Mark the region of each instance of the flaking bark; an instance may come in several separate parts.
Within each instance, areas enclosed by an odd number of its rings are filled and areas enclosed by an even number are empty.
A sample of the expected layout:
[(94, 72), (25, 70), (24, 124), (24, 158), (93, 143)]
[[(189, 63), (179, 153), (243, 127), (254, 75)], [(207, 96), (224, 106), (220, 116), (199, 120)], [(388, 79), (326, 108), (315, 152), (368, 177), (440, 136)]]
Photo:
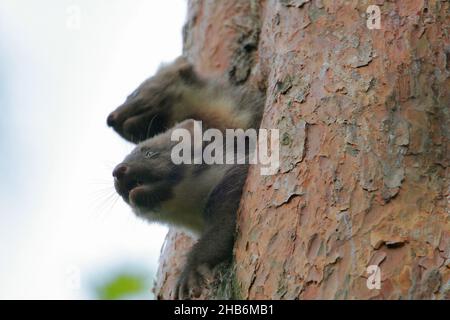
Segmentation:
[[(262, 177), (257, 167), (251, 168), (239, 213), (234, 265), (219, 273), (219, 278), (201, 298), (284, 299), (450, 299), (449, 123), (450, 89), (450, 2), (437, 0), (375, 1), (381, 11), (381, 29), (369, 30), (366, 25), (366, 9), (374, 1), (275, 1), (196, 1), (190, 1), (185, 33), (185, 51), (201, 74), (225, 77), (238, 85), (254, 82), (268, 94), (262, 127), (280, 129), (281, 165), (278, 175)], [(155, 291), (160, 298), (169, 300), (189, 241), (171, 229), (163, 249)], [(367, 288), (368, 265), (379, 265), (381, 272), (381, 289)]]

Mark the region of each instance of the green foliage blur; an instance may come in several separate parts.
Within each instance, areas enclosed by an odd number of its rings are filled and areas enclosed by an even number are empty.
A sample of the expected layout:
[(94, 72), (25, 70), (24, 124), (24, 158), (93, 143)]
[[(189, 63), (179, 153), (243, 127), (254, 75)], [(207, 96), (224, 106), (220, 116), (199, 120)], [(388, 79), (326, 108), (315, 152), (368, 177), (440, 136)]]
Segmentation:
[(152, 291), (151, 293), (151, 288), (153, 276), (151, 272), (138, 271), (125, 268), (111, 273), (104, 279), (97, 281), (91, 286), (94, 299), (103, 300), (127, 300), (132, 299), (143, 300), (154, 299)]

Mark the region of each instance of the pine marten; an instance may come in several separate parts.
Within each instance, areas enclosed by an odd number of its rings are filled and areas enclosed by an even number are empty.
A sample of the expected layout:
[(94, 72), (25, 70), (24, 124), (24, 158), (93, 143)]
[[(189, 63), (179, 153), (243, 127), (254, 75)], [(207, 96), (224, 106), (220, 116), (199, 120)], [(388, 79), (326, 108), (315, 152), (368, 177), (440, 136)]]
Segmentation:
[(214, 164), (210, 165), (200, 164), (174, 164), (171, 158), (171, 151), (176, 142), (170, 140), (173, 129), (182, 128), (192, 132), (195, 120), (200, 120), (205, 128), (215, 128), (220, 130), (240, 128), (244, 129), (259, 127), (265, 97), (258, 89), (238, 87), (212, 79), (205, 79), (200, 77), (186, 58), (180, 57), (171, 64), (162, 67), (156, 74), (145, 81), (128, 97), (124, 103), (108, 116), (106, 123), (125, 139), (138, 144), (134, 150), (113, 171), (115, 189), (137, 215), (145, 219), (180, 227), (198, 235), (199, 239), (188, 255), (186, 264), (175, 289), (174, 297), (181, 299), (200, 295), (203, 284), (205, 271), (210, 270), (218, 264), (231, 258), (234, 241), (236, 215), (248, 169), (247, 165)]

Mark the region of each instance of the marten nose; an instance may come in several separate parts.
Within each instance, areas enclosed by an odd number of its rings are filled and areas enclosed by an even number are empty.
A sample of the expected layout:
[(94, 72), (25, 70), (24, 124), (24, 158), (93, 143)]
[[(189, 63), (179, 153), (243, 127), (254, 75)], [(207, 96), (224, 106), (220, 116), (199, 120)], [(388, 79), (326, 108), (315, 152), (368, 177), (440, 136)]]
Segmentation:
[(107, 125), (110, 127), (114, 127), (116, 124), (117, 120), (117, 116), (115, 112), (112, 112), (107, 118)]
[(117, 178), (118, 180), (123, 179), (128, 170), (128, 166), (124, 164), (119, 164), (113, 171), (113, 177)]

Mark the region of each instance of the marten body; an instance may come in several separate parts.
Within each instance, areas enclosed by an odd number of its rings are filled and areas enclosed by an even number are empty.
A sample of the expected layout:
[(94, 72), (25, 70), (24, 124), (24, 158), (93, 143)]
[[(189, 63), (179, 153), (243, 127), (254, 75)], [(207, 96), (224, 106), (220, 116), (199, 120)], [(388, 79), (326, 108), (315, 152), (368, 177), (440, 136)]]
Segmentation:
[(127, 98), (126, 102), (108, 117), (108, 124), (125, 139), (139, 144), (113, 172), (116, 190), (131, 207), (136, 214), (148, 220), (181, 227), (198, 236), (199, 240), (194, 246), (188, 256), (186, 266), (180, 277), (175, 293), (175, 298), (185, 298), (192, 294), (196, 295), (200, 293), (205, 272), (218, 264), (231, 258), (234, 240), (236, 215), (247, 173), (247, 165), (214, 164), (210, 165), (182, 164), (177, 166), (171, 159), (171, 151), (176, 142), (170, 140), (174, 129), (185, 129), (192, 133), (195, 120), (201, 120), (205, 128), (215, 128), (220, 130), (258, 128), (263, 107), (263, 96), (258, 90), (238, 88), (211, 80), (202, 79), (196, 75), (191, 65), (183, 58), (178, 58), (174, 63), (159, 70), (157, 74), (144, 82)]

